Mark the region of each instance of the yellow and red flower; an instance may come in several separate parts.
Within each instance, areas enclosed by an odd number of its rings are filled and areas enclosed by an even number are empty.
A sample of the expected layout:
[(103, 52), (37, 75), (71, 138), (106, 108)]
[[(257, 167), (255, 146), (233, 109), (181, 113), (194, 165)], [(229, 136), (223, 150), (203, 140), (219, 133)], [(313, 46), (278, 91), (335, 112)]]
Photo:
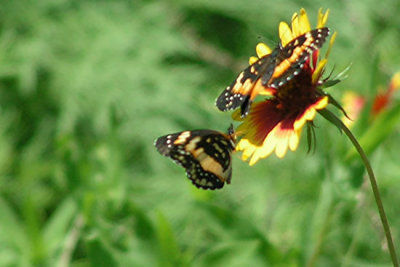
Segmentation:
[[(300, 73), (288, 83), (278, 88), (267, 88), (263, 94), (271, 96), (266, 100), (252, 104), (250, 114), (244, 119), (240, 119), (240, 112), (235, 112), (232, 117), (236, 120), (241, 120), (242, 124), (237, 129), (238, 135), (243, 135), (236, 147), (237, 151), (243, 151), (242, 156), (243, 160), (249, 160), (250, 165), (255, 164), (259, 159), (267, 157), (273, 152), (280, 158), (284, 157), (288, 149), (293, 151), (297, 149), (302, 129), (306, 122), (313, 120), (317, 111), (325, 108), (328, 104), (328, 96), (323, 93), (319, 88), (326, 81), (320, 78), (324, 72), (324, 68), (327, 62), (327, 58), (335, 38), (335, 33), (331, 38), (329, 47), (325, 56), (322, 60), (318, 60), (319, 50), (314, 51), (311, 58), (306, 61)], [(297, 37), (312, 30), (305, 10), (301, 9), (299, 14), (293, 14), (291, 29), (286, 22), (281, 22), (279, 26), (279, 32), (281, 43), (284, 46)], [(324, 13), (320, 10), (318, 17), (317, 28), (323, 28), (328, 18), (329, 10)], [(259, 58), (271, 53), (271, 49), (264, 44), (258, 44), (256, 49)], [(252, 56), (249, 61), (251, 65), (258, 59)]]
[[(374, 98), (372, 102), (372, 106), (370, 112), (370, 119), (375, 119), (380, 113), (389, 108), (390, 105), (394, 98), (394, 92), (400, 88), (400, 72), (396, 72), (393, 76), (386, 90), (380, 88)], [(347, 115), (342, 117), (342, 121), (347, 127), (351, 127), (354, 121), (356, 121), (364, 108), (367, 101), (366, 98), (352, 91), (349, 91), (344, 93), (342, 100), (344, 109)]]
[(380, 112), (386, 108), (387, 108), (391, 101), (392, 100), (394, 91), (400, 88), (400, 72), (397, 72), (392, 78), (387, 90), (385, 92), (381, 92), (376, 95), (374, 101), (373, 100), (372, 111), (371, 109), (372, 116), (377, 116)]

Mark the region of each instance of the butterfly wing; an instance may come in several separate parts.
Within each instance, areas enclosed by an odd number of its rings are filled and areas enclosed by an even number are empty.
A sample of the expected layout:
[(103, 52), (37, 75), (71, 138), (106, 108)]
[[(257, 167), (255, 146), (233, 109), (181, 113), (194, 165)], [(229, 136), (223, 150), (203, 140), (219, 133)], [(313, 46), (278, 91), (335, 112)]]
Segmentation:
[(177, 164), (185, 168), (187, 176), (196, 187), (204, 189), (219, 189), (223, 187), (225, 182), (230, 183), (232, 174), (231, 153), (234, 149), (234, 142), (233, 135), (226, 135), (222, 133), (210, 130), (196, 130), (194, 131), (187, 131), (166, 135), (159, 138), (155, 141), (155, 145), (159, 153), (174, 160)]
[(330, 32), (329, 28), (325, 27), (323, 28), (318, 28), (299, 36), (287, 44), (286, 46), (279, 49), (279, 54), (277, 57), (277, 63), (272, 76), (269, 81), (262, 84), (269, 87), (278, 88), (282, 86), (289, 81), (295, 76), (299, 74), (303, 68), (304, 64), (312, 53), (317, 49), (321, 48)]
[(262, 91), (266, 89), (262, 86), (261, 81), (269, 81), (274, 71), (275, 67), (276, 58), (278, 54), (278, 50), (274, 50), (272, 53), (261, 58), (241, 72), (232, 84), (226, 88), (216, 100), (216, 106), (222, 111), (237, 109), (240, 105), (242, 117), (247, 116), (252, 100)]
[(244, 117), (248, 114), (252, 101), (260, 92), (265, 91), (269, 88), (278, 88), (283, 85), (301, 72), (304, 64), (312, 52), (321, 47), (329, 34), (329, 28), (326, 27), (313, 30), (297, 37), (284, 47), (279, 46), (274, 49), (272, 53), (261, 58), (241, 72), (233, 83), (225, 89), (217, 99), (216, 106), (222, 111), (232, 110), (241, 107), (241, 116)]

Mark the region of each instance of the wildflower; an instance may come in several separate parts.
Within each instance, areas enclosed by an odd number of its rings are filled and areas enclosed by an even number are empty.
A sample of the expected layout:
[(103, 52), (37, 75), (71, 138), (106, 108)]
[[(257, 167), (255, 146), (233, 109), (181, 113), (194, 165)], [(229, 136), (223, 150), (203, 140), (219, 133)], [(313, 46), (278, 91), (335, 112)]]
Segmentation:
[[(386, 91), (380, 90), (375, 96), (372, 103), (372, 107), (370, 111), (371, 115), (370, 119), (375, 119), (383, 110), (387, 109), (393, 99), (393, 93), (400, 88), (400, 72), (397, 72), (392, 78)], [(342, 102), (344, 103), (343, 107), (346, 112), (347, 116), (342, 116), (342, 121), (347, 127), (351, 127), (353, 123), (359, 116), (361, 112), (365, 107), (366, 103), (365, 97), (359, 95), (354, 92), (348, 91), (343, 95)]]
[[(314, 118), (317, 111), (324, 117), (346, 134), (359, 154), (368, 174), (387, 242), (393, 266), (399, 266), (393, 239), (384, 209), (376, 179), (370, 163), (363, 149), (353, 134), (335, 114), (326, 108), (329, 102), (343, 111), (342, 107), (330, 96), (322, 91), (322, 87), (329, 87), (341, 80), (339, 79), (330, 80), (322, 78), (329, 53), (335, 38), (335, 33), (331, 39), (325, 58), (318, 60), (319, 50), (315, 48), (304, 64), (294, 65), (297, 59), (295, 55), (294, 61), (289, 61), (289, 68), (295, 67), (300, 72), (286, 80), (288, 83), (278, 83), (279, 87), (268, 86), (264, 93), (270, 96), (267, 100), (252, 104), (250, 112), (247, 117), (241, 120), (240, 111), (233, 113), (233, 119), (244, 121), (237, 129), (237, 133), (243, 136), (235, 148), (239, 151), (243, 151), (242, 156), (244, 160), (250, 159), (249, 165), (253, 165), (260, 159), (266, 157), (275, 151), (277, 157), (284, 157), (288, 149), (293, 151), (297, 148), (302, 128), (306, 122), (311, 122)], [(279, 29), (280, 37), (283, 47), (291, 41), (295, 46), (297, 37), (311, 30), (306, 12), (302, 9), (300, 15), (294, 14), (291, 28), (285, 23), (281, 23)], [(324, 14), (319, 10), (318, 27), (324, 27), (328, 16), (328, 11)], [(397, 88), (400, 80), (400, 75), (395, 77), (391, 88)], [(258, 46), (258, 57), (263, 51), (270, 52), (264, 46)], [(389, 89), (390, 97), (394, 89)], [(293, 52), (298, 48), (294, 46)], [(262, 89), (256, 93), (261, 94)], [(254, 57), (250, 60), (254, 62)], [(311, 37), (310, 42), (314, 41)]]
[(361, 112), (365, 105), (366, 101), (364, 97), (350, 91), (344, 93), (344, 95), (342, 99), (343, 105), (343, 107), (346, 112), (347, 116), (345, 115), (342, 116), (342, 120), (346, 127), (350, 127), (353, 123), (359, 116)]
[(384, 109), (388, 106), (392, 98), (394, 91), (400, 88), (400, 72), (397, 72), (392, 78), (390, 83), (386, 92), (381, 92), (377, 94), (375, 98), (372, 107), (372, 111), (371, 109), (372, 116), (376, 116), (377, 115)]
[[(244, 119), (240, 119), (240, 113), (236, 111), (233, 115), (234, 120), (241, 120), (242, 124), (237, 129), (237, 133), (242, 135), (242, 138), (237, 145), (236, 149), (243, 152), (242, 157), (244, 161), (250, 159), (249, 164), (253, 165), (260, 159), (269, 156), (273, 151), (280, 158), (284, 157), (288, 149), (293, 151), (297, 149), (302, 129), (305, 123), (313, 120), (317, 111), (325, 108), (328, 104), (328, 96), (319, 88), (327, 81), (321, 79), (331, 47), (335, 39), (335, 35), (332, 36), (326, 56), (322, 60), (318, 60), (319, 50), (315, 50), (302, 67), (300, 73), (287, 83), (281, 87), (275, 88), (268, 88), (264, 91), (264, 95), (270, 95), (270, 97), (264, 101), (254, 103), (248, 116)], [(279, 33), (282, 46), (284, 46), (299, 36), (310, 31), (311, 27), (305, 10), (301, 8), (299, 16), (296, 12), (293, 16), (291, 28), (285, 22), (281, 22), (279, 26)], [(317, 28), (323, 28), (328, 18), (329, 10), (323, 14), (320, 9), (318, 17)], [(258, 57), (261, 57), (271, 51), (265, 44), (259, 44), (256, 48)], [(258, 58), (252, 57), (250, 63), (254, 62)]]

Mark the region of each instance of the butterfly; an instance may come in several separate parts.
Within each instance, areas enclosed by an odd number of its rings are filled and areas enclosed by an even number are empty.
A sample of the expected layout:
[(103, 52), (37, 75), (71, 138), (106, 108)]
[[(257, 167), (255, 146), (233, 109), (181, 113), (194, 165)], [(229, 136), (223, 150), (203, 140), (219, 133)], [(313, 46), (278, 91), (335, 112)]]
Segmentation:
[(160, 154), (170, 158), (178, 164), (185, 168), (187, 176), (196, 187), (204, 189), (219, 189), (223, 187), (225, 182), (230, 185), (232, 173), (232, 165), (231, 154), (235, 149), (236, 139), (232, 124), (227, 134), (212, 130), (202, 130), (184, 131), (163, 136), (156, 139), (154, 144)]
[(241, 72), (233, 83), (224, 90), (216, 100), (216, 105), (221, 111), (225, 111), (235, 109), (240, 106), (241, 110), (241, 117), (247, 116), (252, 102), (259, 93), (264, 91), (268, 88), (273, 88), (278, 89), (300, 73), (305, 63), (312, 52), (322, 47), (322, 46), (330, 32), (329, 28), (325, 27), (312, 30), (294, 39), (283, 47), (281, 43), (269, 54), (262, 57)]

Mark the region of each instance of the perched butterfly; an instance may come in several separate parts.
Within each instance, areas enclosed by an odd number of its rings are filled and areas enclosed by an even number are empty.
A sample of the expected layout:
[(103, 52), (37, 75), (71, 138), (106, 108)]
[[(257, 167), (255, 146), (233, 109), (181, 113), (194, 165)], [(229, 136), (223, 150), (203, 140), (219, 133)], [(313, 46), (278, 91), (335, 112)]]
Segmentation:
[(221, 111), (225, 111), (235, 109), (241, 106), (241, 116), (244, 117), (248, 114), (251, 103), (258, 94), (266, 90), (266, 88), (279, 88), (301, 72), (302, 68), (312, 52), (318, 49), (322, 46), (330, 32), (328, 28), (323, 28), (315, 29), (297, 37), (290, 42), (284, 47), (280, 44), (269, 54), (262, 57), (241, 72), (233, 83), (225, 89), (216, 101), (216, 105)]
[(223, 187), (225, 182), (229, 184), (231, 180), (232, 172), (231, 153), (235, 148), (236, 140), (232, 124), (227, 134), (212, 130), (203, 130), (185, 131), (171, 134), (160, 137), (155, 141), (155, 145), (160, 154), (170, 158), (186, 169), (186, 175), (196, 187), (204, 189), (219, 189)]

